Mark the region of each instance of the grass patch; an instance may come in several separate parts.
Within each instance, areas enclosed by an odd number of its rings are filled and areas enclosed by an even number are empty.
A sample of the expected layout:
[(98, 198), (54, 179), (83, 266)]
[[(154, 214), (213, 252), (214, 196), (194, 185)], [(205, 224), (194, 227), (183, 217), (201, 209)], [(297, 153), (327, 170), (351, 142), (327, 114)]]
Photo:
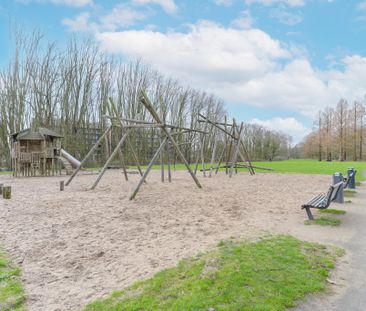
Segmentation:
[(344, 210), (328, 209), (322, 209), (318, 211), (320, 212), (318, 213), (327, 214), (342, 215), (346, 214), (346, 211)]
[(126, 311), (141, 310), (205, 310), (211, 308), (218, 310), (281, 310), (295, 306), (297, 301), (304, 298), (304, 294), (322, 291), (326, 288), (325, 282), (330, 269), (334, 268), (334, 262), (337, 256), (343, 254), (340, 250), (298, 240), (289, 236), (277, 236), (263, 238), (256, 242), (244, 242), (238, 243), (221, 241), (217, 250), (193, 258), (180, 261), (177, 267), (164, 270), (156, 274), (153, 278), (138, 282), (123, 290), (112, 293), (109, 298), (95, 301), (86, 307), (84, 311), (113, 311), (122, 310)]
[(11, 266), (4, 253), (0, 252), (0, 310), (6, 311), (10, 310), (15, 311), (24, 311), (25, 309), (24, 305), (25, 300), (25, 296), (22, 284), (21, 285), (20, 277), (21, 269)]
[[(272, 168), (274, 173), (290, 173), (313, 174), (320, 174), (331, 175), (337, 172), (342, 172), (346, 177), (347, 173), (347, 169), (350, 167), (354, 167), (357, 171), (356, 177), (358, 181), (362, 181), (366, 180), (362, 172), (366, 170), (366, 162), (356, 162), (352, 161), (342, 162), (336, 161), (328, 162), (324, 161), (320, 162), (316, 160), (302, 159), (293, 159), (295, 160), (273, 161), (257, 161), (253, 162), (253, 165), (258, 166)], [(176, 164), (176, 170), (182, 170), (186, 167), (182, 164)], [(270, 171), (255, 169), (256, 172), (262, 172), (267, 173)], [(160, 169), (160, 165), (154, 165), (152, 169)], [(195, 165), (191, 163), (191, 168), (194, 169)], [(199, 171), (202, 167), (201, 163), (198, 167)], [(206, 163), (206, 169), (210, 167), (210, 165)], [(239, 169), (239, 171), (248, 171), (245, 169)], [(130, 166), (130, 168), (134, 168), (134, 166)]]
[(357, 190), (353, 189), (344, 189), (344, 192), (347, 193), (357, 193)]
[(355, 196), (355, 193), (349, 193), (345, 192), (344, 195), (344, 197), (351, 198)]
[(352, 189), (344, 189), (344, 197), (354, 197), (357, 193), (357, 191)]
[(330, 226), (338, 226), (342, 223), (341, 222), (339, 219), (330, 217), (322, 217), (312, 220), (306, 220), (305, 223), (307, 225), (313, 225)]

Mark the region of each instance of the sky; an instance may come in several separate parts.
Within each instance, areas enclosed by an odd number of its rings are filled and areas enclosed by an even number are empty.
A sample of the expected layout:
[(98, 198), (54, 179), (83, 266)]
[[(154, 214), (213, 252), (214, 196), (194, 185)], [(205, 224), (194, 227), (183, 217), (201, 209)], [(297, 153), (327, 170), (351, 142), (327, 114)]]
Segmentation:
[(5, 66), (11, 56), (12, 47), (9, 37), (10, 25), (16, 24), (28, 30), (35, 28), (40, 29), (49, 41), (54, 41), (61, 45), (72, 35), (93, 36), (105, 52), (122, 57), (126, 60), (140, 58), (161, 72), (195, 88), (214, 93), (225, 101), (229, 116), (241, 121), (260, 124), (270, 129), (279, 130), (292, 135), (295, 142), (299, 142), (312, 128), (314, 118), (319, 109), (336, 105), (340, 98), (346, 98), (350, 103), (356, 100), (363, 100), (366, 93), (366, 1), (356, 0), (210, 0), (199, 1), (160, 0), (0, 0), (0, 66)]

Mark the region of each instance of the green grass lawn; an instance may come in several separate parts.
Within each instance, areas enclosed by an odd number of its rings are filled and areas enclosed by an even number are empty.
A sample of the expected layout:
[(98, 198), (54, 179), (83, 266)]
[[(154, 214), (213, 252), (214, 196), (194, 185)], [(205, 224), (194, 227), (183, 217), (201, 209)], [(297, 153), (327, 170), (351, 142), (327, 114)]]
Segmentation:
[[(292, 160), (264, 162), (260, 162), (254, 161), (252, 165), (264, 167), (272, 168), (274, 173), (292, 173), (315, 174), (322, 174), (331, 175), (336, 172), (341, 172), (346, 177), (348, 167), (352, 167), (357, 170), (356, 181), (365, 181), (366, 179), (363, 175), (363, 171), (366, 171), (366, 162), (355, 162), (351, 161), (343, 162), (336, 161), (328, 162), (324, 161), (320, 162), (315, 160), (307, 160)], [(176, 164), (176, 170), (182, 170), (186, 167), (182, 164)], [(102, 167), (96, 167), (94, 168), (86, 168), (86, 170), (100, 170)], [(160, 169), (160, 165), (153, 165), (153, 169)], [(257, 172), (269, 172), (264, 170), (256, 169)], [(0, 174), (11, 174), (11, 172), (0, 172)], [(191, 168), (194, 169), (195, 165), (191, 163)], [(198, 168), (199, 169), (203, 168), (202, 167), (201, 163)], [(206, 164), (206, 169), (209, 168), (209, 164)], [(128, 166), (131, 168), (136, 168), (136, 166)], [(245, 169), (240, 169), (240, 171), (245, 171)], [(147, 168), (144, 165), (143, 168)], [(164, 166), (167, 168), (167, 165)]]
[(360, 181), (366, 180), (364, 176), (363, 177), (363, 172), (366, 171), (366, 162), (354, 162), (350, 161), (344, 162), (335, 161), (329, 162), (324, 161), (320, 162), (315, 160), (288, 160), (284, 161), (260, 162), (253, 162), (253, 165), (261, 166), (271, 168), (275, 170), (275, 172), (288, 173), (320, 174), (324, 174), (331, 175), (336, 172), (341, 172), (345, 177), (347, 174), (347, 170), (350, 166), (357, 170), (356, 179)]
[[(347, 169), (350, 167), (357, 169), (356, 180), (360, 181), (364, 181), (366, 179), (363, 175), (363, 171), (366, 171), (366, 162), (354, 162), (350, 161), (344, 162), (335, 161), (329, 162), (324, 161), (320, 162), (315, 160), (286, 160), (284, 161), (258, 162), (253, 162), (253, 165), (262, 167), (271, 168), (274, 170), (273, 173), (290, 173), (313, 174), (322, 174), (331, 175), (336, 172), (341, 172), (345, 177), (347, 174)], [(176, 167), (177, 170), (182, 170), (186, 167), (182, 164), (177, 164)], [(152, 169), (160, 169), (160, 165), (154, 165)], [(264, 170), (256, 169), (255, 172), (270, 172)], [(195, 165), (192, 164), (190, 168), (194, 169)], [(206, 164), (206, 169), (209, 168), (209, 164)], [(240, 169), (240, 171), (247, 171), (244, 169)], [(202, 168), (201, 163), (198, 169)], [(131, 168), (135, 168), (134, 166), (130, 166)]]
[(25, 298), (24, 291), (20, 279), (20, 269), (16, 267), (12, 267), (4, 253), (0, 252), (0, 310), (5, 311), (22, 311), (26, 309), (23, 305)]
[(289, 236), (272, 236), (253, 242), (247, 242), (235, 243), (231, 241), (219, 243), (217, 250), (202, 254), (194, 258), (182, 260), (176, 267), (159, 272), (153, 278), (138, 282), (124, 290), (113, 292), (109, 298), (95, 301), (86, 307), (83, 311), (110, 311), (165, 310), (206, 311), (210, 308), (217, 310), (282, 310), (295, 306), (298, 300), (303, 299), (305, 294), (324, 291), (329, 270), (333, 268), (336, 257), (342, 255), (341, 250), (301, 241)]

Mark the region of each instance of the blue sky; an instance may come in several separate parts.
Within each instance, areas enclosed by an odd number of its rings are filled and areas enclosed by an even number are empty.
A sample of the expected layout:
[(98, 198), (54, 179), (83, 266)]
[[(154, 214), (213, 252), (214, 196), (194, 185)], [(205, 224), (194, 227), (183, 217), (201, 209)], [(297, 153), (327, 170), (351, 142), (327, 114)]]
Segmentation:
[(342, 96), (350, 101), (363, 99), (366, 89), (366, 47), (364, 40), (366, 33), (366, 1), (314, 0), (210, 0), (200, 1), (154, 0), (103, 1), (99, 0), (1, 0), (0, 5), (0, 65), (5, 65), (10, 58), (9, 24), (17, 24), (28, 29), (39, 28), (49, 40), (58, 42), (60, 46), (73, 34), (93, 36), (107, 53), (115, 54), (127, 59), (142, 58), (153, 67), (194, 87), (213, 92), (225, 100), (230, 115), (240, 120), (259, 123), (272, 129), (278, 129), (292, 134), (297, 142), (311, 128), (314, 116), (317, 110), (328, 105), (335, 105)]

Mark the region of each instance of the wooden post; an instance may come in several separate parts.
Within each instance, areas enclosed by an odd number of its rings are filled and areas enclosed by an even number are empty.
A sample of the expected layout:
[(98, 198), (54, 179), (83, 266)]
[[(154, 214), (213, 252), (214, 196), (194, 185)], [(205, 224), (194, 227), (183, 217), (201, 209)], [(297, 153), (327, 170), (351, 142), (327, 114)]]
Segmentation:
[(145, 171), (144, 175), (141, 178), (137, 186), (132, 194), (129, 199), (132, 200), (135, 198), (141, 186), (144, 182), (152, 167), (156, 159), (168, 140), (168, 137), (166, 137), (162, 142), (162, 143), (154, 155), (151, 161), (148, 166), (148, 167)]
[(219, 158), (218, 165), (217, 165), (215, 170), (215, 174), (217, 174), (219, 170), (224, 156), (226, 149), (226, 147), (224, 147), (221, 154)]
[(81, 162), (78, 168), (74, 170), (73, 174), (72, 174), (68, 180), (65, 185), (68, 186), (80, 170), (89, 157), (92, 155), (94, 151), (98, 148), (99, 144), (103, 141), (104, 137), (110, 132), (112, 126), (109, 126), (103, 134), (98, 140), (94, 146), (92, 147), (88, 153)]
[(216, 133), (215, 131), (214, 138), (214, 143), (212, 155), (210, 167), (209, 177), (211, 178), (212, 176), (213, 167), (215, 159), (217, 144)]
[[(164, 149), (166, 148), (163, 148), (160, 153), (160, 157), (161, 175), (161, 182), (165, 183), (165, 173), (164, 156)], [(165, 123), (165, 118), (164, 116), (162, 107), (163, 103), (161, 96), (160, 98), (160, 102), (159, 100), (160, 106), (159, 105), (160, 115), (162, 117), (164, 125)], [(161, 133), (160, 134), (160, 144), (162, 143), (163, 139), (163, 137)]]
[[(205, 168), (205, 159), (204, 155), (206, 139), (206, 134), (203, 134), (202, 142), (201, 155), (201, 160), (203, 172), (203, 176), (206, 177)], [(208, 124), (207, 120), (206, 120), (204, 129), (205, 133), (207, 130)], [(207, 113), (207, 117), (209, 113), (209, 111), (208, 110)]]
[(52, 176), (56, 175), (55, 174), (55, 166), (54, 155), (52, 155), (52, 165), (51, 163), (52, 167)]
[(4, 184), (0, 184), (0, 195), (2, 195), (3, 191)]
[[(227, 154), (225, 155), (227, 156), (226, 159), (226, 174), (229, 174), (229, 167), (230, 157), (232, 153), (233, 139), (232, 137), (229, 137), (230, 140)], [(232, 133), (234, 133), (234, 126), (232, 129)]]
[(60, 181), (60, 191), (64, 191), (64, 181)]
[(235, 143), (235, 147), (233, 155), (231, 159), (231, 164), (229, 176), (231, 178), (233, 173), (234, 165), (236, 164), (239, 151), (241, 135), (242, 135), (243, 125), (243, 123), (241, 123), (241, 126), (238, 134), (238, 138), (236, 142)]
[(167, 158), (168, 164), (167, 162), (168, 168), (168, 180), (171, 184), (172, 180), (171, 167), (171, 148), (170, 144), (168, 144), (167, 149)]
[[(202, 188), (202, 187), (199, 181), (195, 175), (181, 151), (179, 147), (165, 126), (163, 126), (162, 129), (165, 133), (167, 137), (170, 141), (174, 147), (177, 153), (181, 160), (185, 165), (192, 178), (195, 182), (198, 188)], [(163, 125), (163, 124), (157, 113), (144, 92), (142, 90), (142, 94), (141, 101), (146, 108), (150, 113), (157, 123)]]
[[(164, 183), (165, 181), (165, 173), (164, 156), (164, 149), (162, 149), (162, 151), (160, 153), (160, 158), (161, 174), (161, 182)], [(161, 144), (163, 140), (162, 136), (160, 136), (160, 144)]]
[(243, 162), (247, 162), (248, 164), (248, 169), (251, 175), (254, 175), (255, 173), (254, 169), (252, 164), (248, 153), (244, 142), (243, 139), (243, 137), (239, 137), (241, 145), (242, 145), (244, 153), (244, 157), (241, 153), (239, 148), (239, 154), (241, 157)]
[(129, 137), (127, 139), (127, 143), (129, 147), (134, 160), (137, 166), (138, 170), (140, 174), (140, 176), (143, 176), (143, 172), (142, 171), (141, 166), (136, 153), (135, 152)]
[(239, 128), (236, 124), (234, 119), (231, 131), (230, 133), (227, 129), (227, 125), (226, 120), (224, 124), (225, 128), (221, 127), (221, 123), (216, 123), (209, 120), (204, 116), (200, 113), (199, 116), (215, 127), (219, 129), (227, 135), (230, 139), (230, 144), (228, 150), (226, 166), (227, 168), (229, 167), (230, 155), (233, 143), (234, 140), (237, 144), (237, 140), (242, 146), (245, 154), (244, 158), (241, 152), (239, 147), (238, 149), (237, 147), (237, 151), (243, 161), (248, 163), (247, 167), (251, 175), (255, 174), (254, 170), (244, 143), (242, 137), (238, 136), (237, 132)]
[[(127, 139), (127, 143), (130, 150), (135, 163), (136, 163), (138, 170), (141, 176), (143, 176), (143, 173), (141, 169), (141, 165), (140, 164), (136, 153), (135, 152), (129, 137)], [(112, 115), (112, 111), (113, 113), (117, 119), (119, 124), (123, 127), (123, 124), (121, 120), (118, 116), (118, 111), (116, 106), (114, 103), (112, 98), (110, 97), (109, 96), (109, 101), (110, 105), (107, 106), (108, 109), (110, 114)], [(127, 175), (127, 173), (124, 174)]]
[(127, 130), (114, 150), (111, 155), (106, 162), (102, 170), (99, 174), (96, 180), (91, 188), (91, 190), (94, 190), (103, 176), (108, 167), (110, 163), (113, 159), (124, 143), (130, 131), (130, 129), (127, 129)]
[[(225, 151), (224, 155), (227, 159), (228, 150), (227, 152), (228, 144), (229, 137), (225, 132)], [(226, 114), (224, 120), (225, 125), (225, 129), (226, 133), (228, 131), (227, 126), (227, 118)], [(225, 170), (227, 176), (228, 173), (228, 169), (227, 164)]]
[(124, 175), (126, 181), (128, 181), (127, 167), (124, 160), (123, 152), (122, 151), (120, 147), (119, 149), (119, 153), (118, 151), (119, 155), (120, 163), (121, 164)]
[[(196, 175), (198, 169), (199, 161), (200, 156), (201, 158), (201, 163), (204, 177), (206, 177), (205, 172), (204, 155), (205, 137), (206, 134), (205, 133), (201, 133), (200, 142), (200, 151), (197, 155), (197, 158), (195, 167), (194, 171), (194, 175)], [(203, 131), (206, 132), (207, 128), (207, 120), (206, 118), (204, 129)]]
[(4, 200), (5, 199), (11, 199), (11, 187), (9, 186), (4, 186), (2, 192)]

